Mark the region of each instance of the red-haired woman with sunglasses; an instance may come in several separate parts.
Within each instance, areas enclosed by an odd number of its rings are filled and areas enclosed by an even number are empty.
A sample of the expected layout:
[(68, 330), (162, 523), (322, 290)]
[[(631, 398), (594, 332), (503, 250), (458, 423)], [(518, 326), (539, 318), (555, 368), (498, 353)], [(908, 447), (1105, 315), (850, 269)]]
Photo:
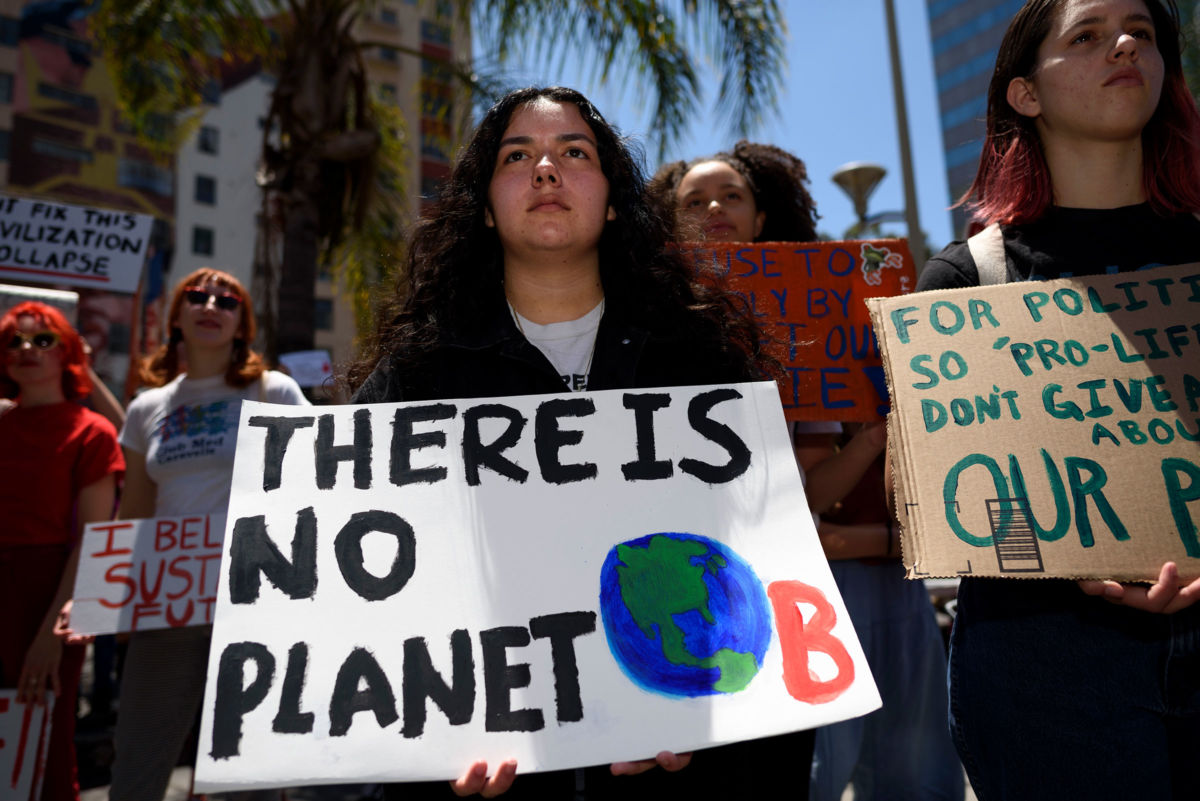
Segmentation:
[(114, 504), (117, 478), (125, 467), (113, 425), (76, 402), (92, 392), (81, 339), (58, 310), (40, 303), (25, 301), (0, 318), (0, 341), (5, 349), (0, 368), (0, 394), (16, 402), (0, 419), (0, 598), (0, 686), (17, 689), (19, 701), (44, 703), (47, 690), (53, 691), (55, 704), (42, 799), (78, 799), (73, 741), (76, 692), (84, 655), (84, 645), (69, 641), (69, 609), (77, 561), (79, 533), (84, 524), (110, 518)]
[[(122, 519), (225, 513), (228, 501), (241, 401), (248, 400), (287, 404), (308, 404), (298, 385), (287, 375), (266, 369), (262, 358), (248, 346), (255, 336), (255, 320), (249, 295), (233, 275), (205, 267), (185, 277), (173, 292), (168, 311), (169, 339), (142, 367), (142, 380), (151, 387), (132, 400), (120, 439), (129, 468), (118, 515)], [(131, 640), (122, 679), (111, 793), (124, 801), (160, 801), (198, 711), (202, 695), (211, 628), (207, 625), (136, 632)]]
[[(1183, 77), (1178, 10), (1172, 0), (1028, 0), (1012, 21), (1001, 44), (988, 95), (987, 134), (977, 176), (966, 197), (976, 218), (989, 227), (965, 243), (955, 243), (926, 265), (917, 287), (926, 290), (1134, 271), (1156, 265), (1200, 262), (1200, 113)], [(1179, 566), (1168, 561), (1152, 585), (1094, 581), (963, 578), (951, 642), (950, 700), (952, 732), (979, 799), (1200, 798), (1200, 578), (1181, 582)]]

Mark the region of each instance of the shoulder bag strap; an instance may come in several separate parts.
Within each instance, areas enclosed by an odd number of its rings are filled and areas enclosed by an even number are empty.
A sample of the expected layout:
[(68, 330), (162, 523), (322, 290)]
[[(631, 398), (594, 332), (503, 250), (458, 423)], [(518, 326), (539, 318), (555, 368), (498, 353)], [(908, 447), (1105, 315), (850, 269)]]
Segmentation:
[(967, 240), (968, 248), (977, 268), (980, 287), (1007, 283), (1008, 275), (1002, 232), (998, 223), (993, 223)]

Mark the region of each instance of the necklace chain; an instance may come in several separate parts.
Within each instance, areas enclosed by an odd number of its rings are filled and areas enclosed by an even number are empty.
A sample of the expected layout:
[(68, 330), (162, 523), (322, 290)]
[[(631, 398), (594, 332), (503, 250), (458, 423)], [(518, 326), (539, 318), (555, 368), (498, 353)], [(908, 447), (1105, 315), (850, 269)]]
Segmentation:
[[(590, 372), (596, 349), (596, 342), (598, 338), (598, 330), (599, 324), (598, 322), (596, 328), (592, 335), (592, 339), (587, 361), (584, 370), (585, 379), (590, 379)], [(506, 299), (507, 304), (514, 321), (520, 333), (529, 341), (529, 338), (523, 326), (521, 317), (511, 302)], [(599, 304), (601, 318), (603, 316), (605, 301), (603, 297)]]

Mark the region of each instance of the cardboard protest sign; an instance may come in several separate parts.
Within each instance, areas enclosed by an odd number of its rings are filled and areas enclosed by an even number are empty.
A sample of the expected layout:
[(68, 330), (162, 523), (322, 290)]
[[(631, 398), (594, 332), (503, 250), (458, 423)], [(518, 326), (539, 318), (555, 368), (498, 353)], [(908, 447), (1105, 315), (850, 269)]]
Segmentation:
[(198, 790), (345, 782), (457, 778), (473, 760), (516, 758), (521, 772), (606, 763), (786, 732), (863, 714), (879, 706), (877, 692), (815, 535), (773, 383), (311, 409), (250, 403), (243, 404), (197, 763)]
[(97, 523), (85, 527), (76, 578), (71, 616), (71, 628), (82, 634), (106, 634), (212, 623), (225, 524), (223, 515), (128, 520)]
[(1186, 265), (1095, 277), (940, 291), (869, 302), (881, 343), (894, 404), (890, 422), (905, 563), (911, 576), (1048, 576), (1154, 580), (1165, 560), (1176, 561), (1184, 578), (1200, 577), (1200, 265)]
[(800, 243), (690, 243), (683, 247), (699, 272), (717, 279), (744, 298), (788, 376), (779, 388), (788, 420), (875, 421), (887, 413), (886, 385), (879, 349), (863, 299), (911, 293), (916, 283), (913, 261), (905, 239)]
[(150, 215), (114, 211), (0, 194), (0, 275), (32, 282), (70, 285), (128, 293), (135, 292), (148, 246), (153, 219)]
[(47, 711), (53, 708), (53, 694), (47, 689), (47, 705), (17, 703), (17, 690), (0, 690), (0, 798), (16, 801), (33, 801), (40, 797), (51, 727)]

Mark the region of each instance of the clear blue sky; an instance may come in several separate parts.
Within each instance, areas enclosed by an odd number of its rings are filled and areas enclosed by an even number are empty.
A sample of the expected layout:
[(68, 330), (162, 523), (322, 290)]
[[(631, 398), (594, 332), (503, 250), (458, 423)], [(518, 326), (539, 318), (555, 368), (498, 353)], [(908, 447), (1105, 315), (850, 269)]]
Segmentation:
[[(806, 160), (823, 231), (839, 237), (855, 219), (851, 202), (829, 178), (836, 168), (851, 160), (881, 163), (889, 172), (870, 199), (869, 212), (903, 209), (903, 195), (882, 0), (784, 0), (788, 24), (787, 69), (779, 94), (779, 116), (767, 119), (749, 138), (779, 145)], [(934, 253), (952, 239), (951, 226), (925, 3), (921, 0), (896, 0), (921, 225)], [(589, 82), (569, 67), (553, 74), (516, 69), (511, 71), (526, 83), (558, 83), (573, 86), (590, 97), (603, 114), (625, 133), (639, 136), (648, 146), (653, 123), (642, 110), (648, 104), (633, 91)], [(698, 120), (689, 138), (667, 155), (668, 160), (687, 159), (724, 149), (733, 143), (733, 137), (709, 118)], [(657, 166), (649, 152), (647, 168), (652, 172)], [(715, 96), (717, 77), (707, 82)], [(886, 227), (904, 233), (903, 223)]]

